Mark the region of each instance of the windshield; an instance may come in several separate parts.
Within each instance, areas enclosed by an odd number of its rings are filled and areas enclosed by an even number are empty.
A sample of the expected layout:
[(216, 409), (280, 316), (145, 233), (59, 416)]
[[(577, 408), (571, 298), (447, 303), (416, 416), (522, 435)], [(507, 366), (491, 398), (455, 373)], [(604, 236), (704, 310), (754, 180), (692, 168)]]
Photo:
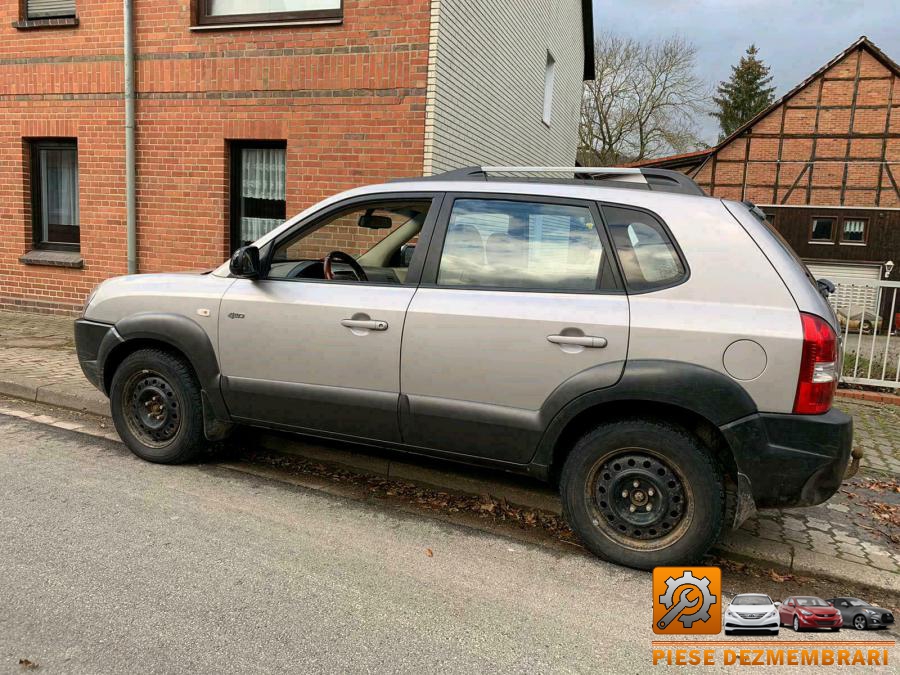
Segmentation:
[(800, 597), (796, 599), (797, 605), (803, 607), (809, 606), (814, 607), (827, 607), (829, 606), (825, 601), (818, 598), (812, 597)]
[(763, 595), (739, 595), (732, 600), (732, 604), (736, 605), (757, 606), (773, 604), (771, 599), (767, 596)]
[(851, 599), (853, 598), (847, 600), (851, 607), (852, 606), (857, 607), (867, 606), (869, 604), (859, 599)]

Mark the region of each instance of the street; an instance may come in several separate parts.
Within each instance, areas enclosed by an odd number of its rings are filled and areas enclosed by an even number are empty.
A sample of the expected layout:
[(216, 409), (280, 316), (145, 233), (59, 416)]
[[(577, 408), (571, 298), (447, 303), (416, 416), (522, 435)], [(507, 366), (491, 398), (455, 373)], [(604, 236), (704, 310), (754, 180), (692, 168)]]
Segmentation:
[[(650, 599), (648, 576), (575, 555), (568, 556), (463, 529), (214, 468), (154, 466), (132, 457), (123, 446), (4, 417), (0, 419), (0, 536), (5, 544), (0, 550), (0, 670), (7, 672), (23, 657), (51, 672), (269, 672), (285, 670), (349, 672), (396, 671), (590, 671), (602, 664), (611, 671), (628, 672), (648, 659), (649, 612), (634, 599)], [(616, 651), (609, 651), (610, 635), (616, 635)]]
[[(148, 464), (133, 457), (121, 444), (0, 414), (0, 538), (0, 569), (0, 672), (22, 672), (20, 658), (39, 665), (41, 672), (324, 672), (640, 672), (650, 664), (650, 575), (606, 564), (576, 551), (571, 553), (382, 506), (232, 471), (212, 464), (171, 467)], [(856, 636), (788, 633), (791, 639), (838, 639)]]

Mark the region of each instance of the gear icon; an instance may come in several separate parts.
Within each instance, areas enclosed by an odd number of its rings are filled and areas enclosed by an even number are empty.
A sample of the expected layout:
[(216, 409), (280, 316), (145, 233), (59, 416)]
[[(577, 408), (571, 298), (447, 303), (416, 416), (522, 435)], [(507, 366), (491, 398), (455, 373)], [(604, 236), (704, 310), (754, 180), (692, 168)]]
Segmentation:
[(710, 620), (709, 608), (716, 602), (717, 597), (709, 592), (710, 579), (704, 577), (696, 578), (689, 569), (679, 578), (669, 577), (666, 582), (667, 592), (659, 597), (659, 602), (670, 610), (674, 604), (674, 595), (677, 590), (684, 587), (693, 587), (698, 589), (702, 596), (702, 602), (698, 611), (688, 614), (681, 614), (678, 619), (686, 629), (690, 629), (694, 622)]

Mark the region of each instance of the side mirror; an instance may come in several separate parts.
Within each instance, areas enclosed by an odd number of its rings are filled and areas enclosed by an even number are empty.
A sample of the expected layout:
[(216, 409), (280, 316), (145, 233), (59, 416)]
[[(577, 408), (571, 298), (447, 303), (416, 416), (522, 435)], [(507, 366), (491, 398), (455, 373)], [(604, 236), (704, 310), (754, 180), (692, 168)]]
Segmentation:
[(229, 268), (231, 274), (237, 277), (250, 279), (259, 277), (260, 271), (260, 260), (259, 249), (254, 246), (245, 246), (236, 250), (231, 258)]
[(777, 607), (779, 607), (783, 604), (779, 601), (775, 601), (777, 602), (774, 602), (774, 606)]
[(415, 244), (404, 244), (400, 250), (401, 266), (408, 268), (410, 265), (415, 252), (416, 246)]

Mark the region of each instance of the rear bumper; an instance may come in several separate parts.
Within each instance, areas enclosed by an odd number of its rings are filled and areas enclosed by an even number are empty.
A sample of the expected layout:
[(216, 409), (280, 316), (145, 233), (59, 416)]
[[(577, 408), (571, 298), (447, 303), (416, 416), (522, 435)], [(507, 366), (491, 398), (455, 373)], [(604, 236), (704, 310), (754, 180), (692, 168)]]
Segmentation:
[(739, 471), (746, 479), (753, 500), (758, 508), (810, 506), (822, 503), (832, 496), (840, 486), (849, 461), (852, 447), (852, 418), (839, 410), (833, 409), (827, 413), (814, 416), (758, 413), (724, 426), (721, 430), (731, 446)]

